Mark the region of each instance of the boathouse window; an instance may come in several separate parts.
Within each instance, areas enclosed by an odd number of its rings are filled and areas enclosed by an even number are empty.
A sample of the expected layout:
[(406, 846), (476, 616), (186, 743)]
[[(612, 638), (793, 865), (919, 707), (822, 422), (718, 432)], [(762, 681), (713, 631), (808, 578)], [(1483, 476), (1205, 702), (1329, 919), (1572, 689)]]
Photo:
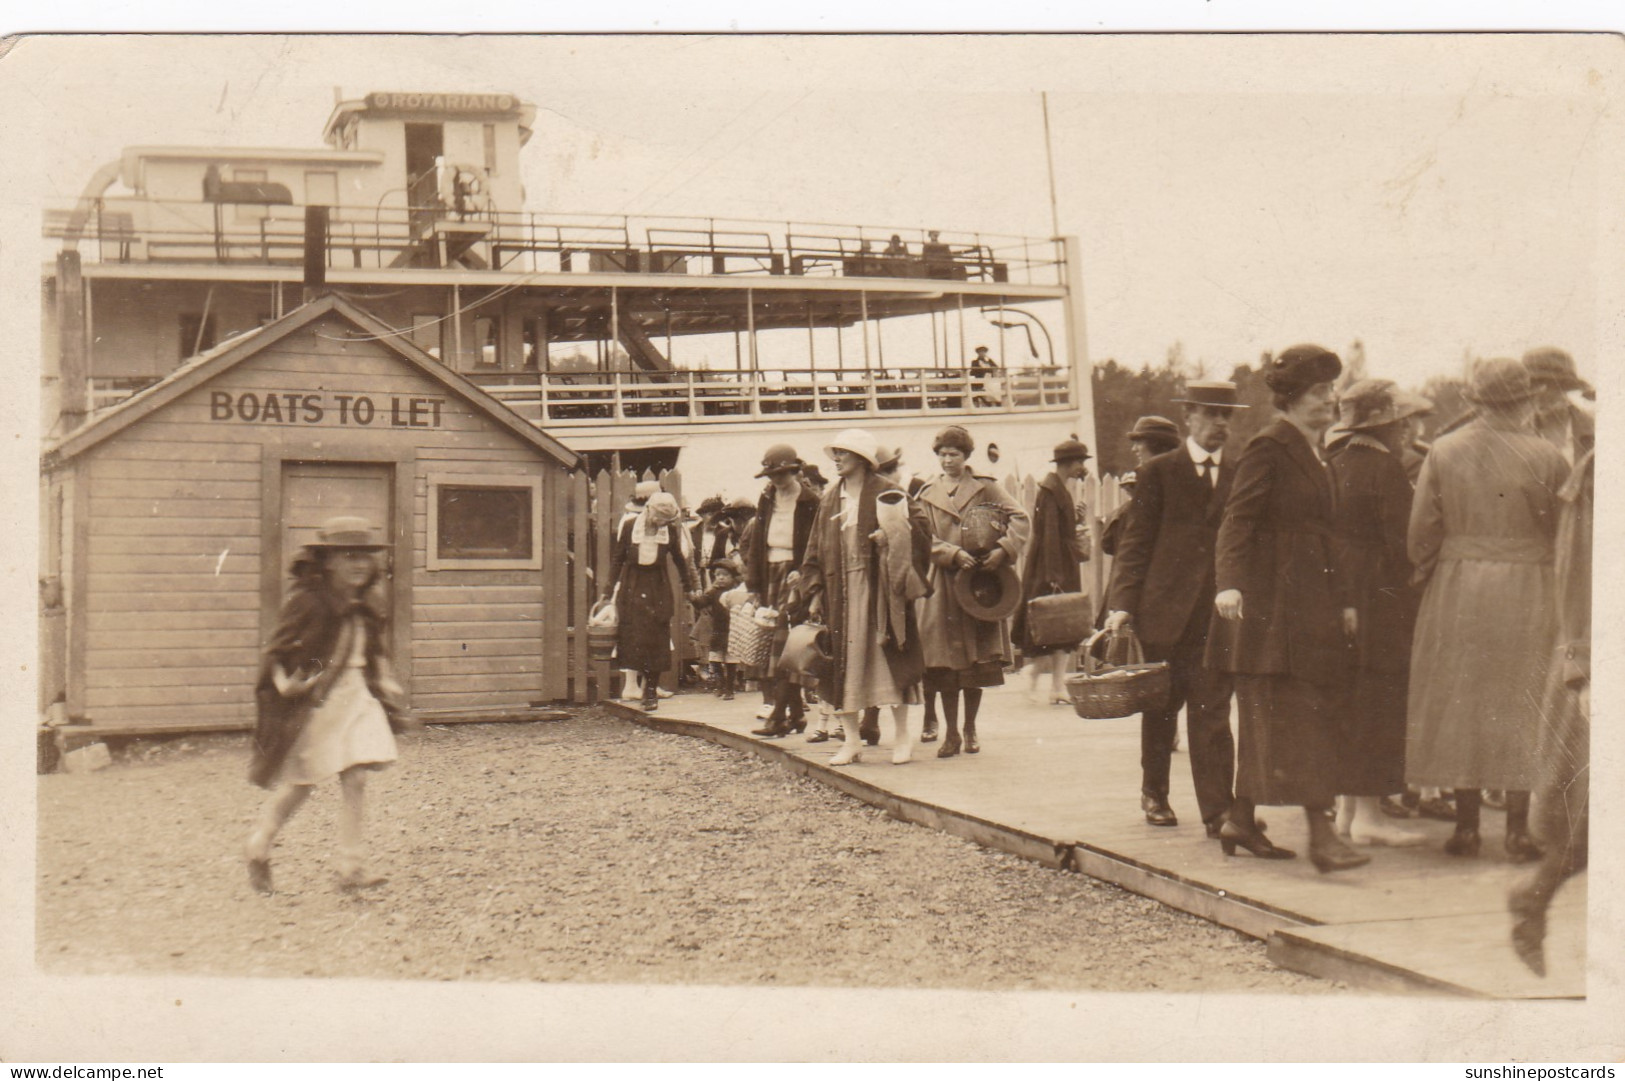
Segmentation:
[(541, 557), (538, 541), (541, 530), (541, 480), (533, 476), (430, 476), (428, 570), (484, 569), (540, 569)]
[(495, 124), (483, 124), (484, 168), (487, 176), (497, 176), (496, 128)]

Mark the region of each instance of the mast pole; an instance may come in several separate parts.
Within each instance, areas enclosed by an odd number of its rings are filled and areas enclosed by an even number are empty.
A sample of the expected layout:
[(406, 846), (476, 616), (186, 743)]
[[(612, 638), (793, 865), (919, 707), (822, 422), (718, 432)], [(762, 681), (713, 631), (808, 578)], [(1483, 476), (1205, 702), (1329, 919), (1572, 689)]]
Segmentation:
[(1048, 172), (1049, 192), (1052, 215), (1052, 242), (1060, 237), (1057, 203), (1055, 174), (1047, 96), (1047, 91), (1041, 91), (1041, 105), (1043, 117), (1044, 139)]

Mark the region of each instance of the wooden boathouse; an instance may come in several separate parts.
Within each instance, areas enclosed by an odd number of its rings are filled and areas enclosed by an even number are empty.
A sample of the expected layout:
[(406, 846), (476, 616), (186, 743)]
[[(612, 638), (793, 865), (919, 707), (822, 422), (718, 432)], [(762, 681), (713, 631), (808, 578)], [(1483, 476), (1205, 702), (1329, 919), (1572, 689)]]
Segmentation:
[(428, 716), (474, 715), (587, 696), (586, 665), (567, 637), (586, 581), (572, 550), (565, 510), (588, 497), (576, 454), (370, 314), (331, 294), (198, 356), (47, 448), (42, 465), (45, 593), (59, 602), (62, 662), (43, 697), (62, 703), (67, 720), (95, 731), (247, 727), (252, 722), (259, 649), (277, 617), (292, 556), (327, 516), (362, 513), (385, 530), (394, 654), (415, 711)]

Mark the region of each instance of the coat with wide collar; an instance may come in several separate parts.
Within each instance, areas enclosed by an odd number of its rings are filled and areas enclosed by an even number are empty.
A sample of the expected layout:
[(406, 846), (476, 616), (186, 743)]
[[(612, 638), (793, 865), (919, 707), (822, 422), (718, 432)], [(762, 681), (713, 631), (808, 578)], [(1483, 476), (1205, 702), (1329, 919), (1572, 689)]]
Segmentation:
[(1239, 590), (1243, 603), (1243, 618), (1235, 621), (1213, 616), (1208, 645), (1208, 665), (1239, 674), (1290, 676), (1323, 685), (1343, 684), (1351, 675), (1352, 655), (1342, 624), (1342, 610), (1351, 600), (1335, 564), (1334, 492), (1329, 471), (1305, 436), (1284, 418), (1278, 418), (1254, 437), (1241, 454), (1217, 538), (1216, 591)]
[(1035, 645), (1029, 638), (1026, 625), (1027, 603), (1034, 598), (1059, 593), (1079, 593), (1083, 588), (1080, 563), (1089, 559), (1088, 544), (1077, 536), (1077, 514), (1070, 491), (1058, 473), (1052, 471), (1038, 485), (1032, 517), (1030, 539), (1021, 573), (1023, 602), (1017, 612), (1012, 631), (1013, 637), (1026, 656), (1038, 655), (1055, 647)]
[[(767, 536), (776, 499), (774, 486), (769, 483), (759, 500), (755, 517), (745, 539), (744, 558), (745, 583), (747, 590), (760, 596), (765, 594), (768, 579)], [(820, 498), (805, 485), (798, 482), (799, 489), (794, 508), (793, 549), (792, 566), (798, 566), (804, 560)]]
[(966, 474), (957, 485), (944, 476), (932, 478), (919, 490), (919, 497), (931, 534), (930, 594), (922, 603), (920, 618), (927, 667), (960, 670), (988, 661), (1009, 661), (1010, 647), (1006, 621), (988, 622), (974, 618), (961, 607), (952, 587), (955, 561), (964, 544), (963, 527), (966, 514), (980, 503), (1000, 507), (1007, 526), (998, 543), (1011, 569), (1017, 568), (1031, 529), (1027, 511), (993, 479)]
[[(796, 592), (808, 603), (820, 601), (824, 625), (829, 629), (832, 646), (832, 671), (830, 679), (820, 682), (819, 695), (837, 711), (843, 711), (843, 697), (846, 679), (845, 645), (847, 595), (841, 514), (843, 481), (835, 480), (820, 498)], [(920, 681), (924, 672), (923, 650), (914, 605), (907, 607), (905, 642), (899, 646), (893, 635), (879, 633), (887, 622), (882, 607), (888, 600), (881, 589), (880, 548), (869, 538), (878, 530), (877, 501), (881, 493), (901, 486), (869, 473), (857, 502), (857, 532), (867, 552), (871, 608), (867, 620), (897, 686), (904, 689)], [(925, 517), (917, 501), (910, 500), (909, 519), (914, 570), (924, 579), (929, 566), (930, 536)]]
[[(257, 713), (249, 772), (250, 783), (267, 788), (273, 787), (283, 763), (315, 709), (320, 706), (347, 665), (353, 647), (356, 619), (366, 635), (364, 676), (369, 690), (383, 705), (394, 729), (402, 726), (403, 704), (396, 698), (393, 672), (389, 661), (385, 619), (371, 599), (351, 602), (340, 599), (318, 577), (299, 582), (283, 605), (278, 622), (263, 653), (255, 690)], [(320, 673), (314, 685), (299, 695), (285, 697), (275, 686), (273, 668), (279, 666), (289, 677)]]
[(1128, 612), (1137, 635), (1143, 643), (1170, 646), (1180, 641), (1198, 609), (1206, 619), (1215, 595), (1215, 551), (1219, 529), (1236, 472), (1233, 455), (1222, 457), (1216, 484), (1202, 478), (1186, 443), (1154, 458), (1137, 470), (1132, 502), (1115, 555), (1108, 592), (1107, 608)]

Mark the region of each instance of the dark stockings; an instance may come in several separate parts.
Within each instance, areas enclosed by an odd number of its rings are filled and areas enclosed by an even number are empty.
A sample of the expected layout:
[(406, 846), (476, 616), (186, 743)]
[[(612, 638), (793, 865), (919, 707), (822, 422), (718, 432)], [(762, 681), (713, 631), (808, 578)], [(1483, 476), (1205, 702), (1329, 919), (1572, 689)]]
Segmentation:
[[(1480, 816), (1482, 800), (1480, 789), (1455, 789), (1456, 817), (1456, 832), (1461, 833), (1478, 830), (1480, 826)], [(1527, 823), (1528, 807), (1527, 794), (1524, 794), (1523, 807), (1524, 822)], [(1509, 792), (1509, 820), (1511, 812), (1512, 796)]]
[(983, 695), (982, 688), (966, 688), (961, 691), (964, 701), (964, 731), (967, 739), (973, 739), (976, 735), (976, 723)]

